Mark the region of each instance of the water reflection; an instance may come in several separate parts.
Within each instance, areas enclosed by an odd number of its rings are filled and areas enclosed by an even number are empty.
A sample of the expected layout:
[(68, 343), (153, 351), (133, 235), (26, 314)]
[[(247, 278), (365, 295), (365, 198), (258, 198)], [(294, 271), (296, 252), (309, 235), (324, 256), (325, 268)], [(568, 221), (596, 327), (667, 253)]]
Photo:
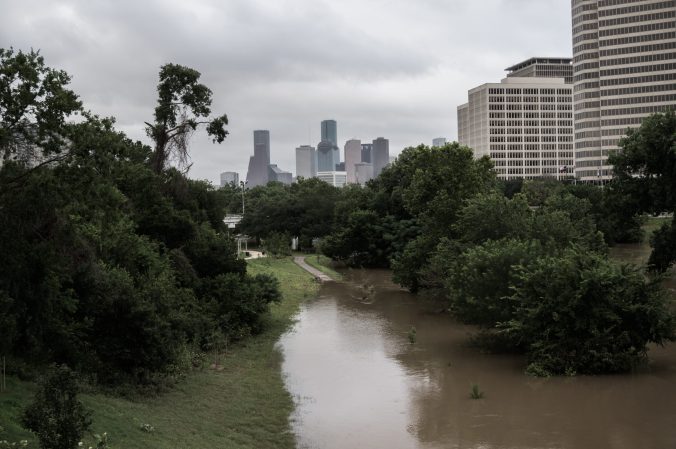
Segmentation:
[[(301, 448), (646, 448), (676, 448), (676, 433), (672, 430), (676, 417), (676, 346), (651, 350), (651, 365), (642, 373), (620, 376), (536, 379), (523, 375), (524, 361), (519, 357), (482, 354), (466, 345), (471, 328), (453, 322), (448, 316), (432, 312), (421, 306), (419, 300), (390, 283), (388, 273), (370, 271), (347, 274), (347, 283), (325, 285), (319, 298), (304, 307), (293, 330), (281, 339), (280, 344), (285, 357), (283, 367), (288, 388), (297, 400), (294, 428)], [(359, 292), (364, 283), (375, 284), (375, 295), (365, 302)], [(475, 383), (485, 392), (485, 398), (477, 401), (469, 398), (470, 387)], [(408, 343), (407, 334), (412, 325), (417, 328), (417, 343)]]

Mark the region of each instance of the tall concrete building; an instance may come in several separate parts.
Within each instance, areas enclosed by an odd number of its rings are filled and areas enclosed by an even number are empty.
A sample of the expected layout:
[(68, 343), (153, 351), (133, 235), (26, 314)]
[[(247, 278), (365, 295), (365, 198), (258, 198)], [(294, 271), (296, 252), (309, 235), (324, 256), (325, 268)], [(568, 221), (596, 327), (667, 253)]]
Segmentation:
[(254, 155), (250, 157), (247, 175), (247, 184), (249, 188), (267, 184), (269, 178), (268, 167), (270, 164), (270, 134), (268, 130), (254, 130)]
[(335, 166), (341, 162), (340, 157), (340, 150), (338, 146), (337, 131), (337, 122), (334, 120), (325, 120), (321, 122), (321, 141), (327, 141), (332, 142), (333, 146), (333, 150), (334, 168), (330, 169), (335, 171)]
[[(497, 176), (506, 179), (549, 177), (559, 179), (573, 177), (573, 130), (572, 85), (565, 83), (565, 76), (561, 77), (560, 63), (566, 59), (552, 58), (535, 58), (509, 68), (510, 74), (499, 83), (484, 84), (469, 91), (469, 102), (458, 107), (458, 142), (474, 150), (476, 157), (488, 156), (493, 160)], [(551, 72), (552, 77), (520, 77), (510, 76), (514, 70), (523, 70), (529, 65), (537, 65), (535, 61), (552, 60), (555, 67)]]
[(373, 146), (372, 143), (363, 143), (362, 146), (361, 162), (371, 163), (371, 159), (372, 149)]
[(664, 111), (676, 105), (676, 0), (572, 0), (572, 27), (574, 67), (575, 147), (575, 174), (581, 181), (600, 182), (612, 178), (612, 168), (607, 162), (608, 153), (616, 149), (619, 139), (626, 134), (627, 128), (639, 126), (643, 118), (653, 113)]
[(335, 187), (344, 187), (346, 183), (347, 174), (343, 171), (321, 171), (317, 173), (317, 178), (328, 183), (329, 184)]
[(373, 166), (373, 174), (376, 178), (382, 171), (390, 162), (389, 149), (389, 140), (382, 137), (378, 137), (377, 139), (373, 140), (372, 147), (371, 161)]
[(334, 145), (331, 141), (323, 140), (317, 145), (317, 172), (324, 172), (335, 171), (336, 163), (334, 153)]
[(307, 145), (302, 145), (296, 149), (296, 176), (298, 177), (309, 178), (316, 177), (317, 171), (317, 153), (314, 147)]
[(239, 174), (235, 172), (224, 172), (220, 174), (220, 186), (223, 187), (229, 184), (234, 184), (235, 186), (239, 185)]
[(432, 146), (435, 147), (443, 147), (446, 143), (447, 142), (446, 138), (442, 137), (438, 137), (440, 138), (434, 138), (432, 142)]
[(356, 164), (362, 163), (362, 148), (361, 141), (356, 139), (352, 139), (347, 141), (344, 147), (345, 163), (345, 170), (347, 174), (347, 183), (357, 183), (356, 170)]

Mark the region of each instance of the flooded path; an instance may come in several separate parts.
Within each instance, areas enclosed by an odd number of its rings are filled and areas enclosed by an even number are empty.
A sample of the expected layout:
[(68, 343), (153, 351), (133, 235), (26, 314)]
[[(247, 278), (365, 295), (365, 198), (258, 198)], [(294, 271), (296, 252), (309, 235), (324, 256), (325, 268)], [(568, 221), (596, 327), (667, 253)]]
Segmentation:
[[(389, 273), (383, 271), (347, 272), (345, 284), (323, 284), (319, 298), (304, 305), (294, 328), (280, 340), (286, 384), (297, 404), (293, 425), (300, 448), (586, 448), (651, 449), (676, 448), (676, 345), (651, 350), (651, 364), (640, 373), (610, 376), (539, 379), (523, 375), (525, 364), (521, 357), (483, 354), (466, 344), (472, 328), (455, 323), (446, 315), (427, 310), (416, 297), (400, 289), (389, 281)], [(485, 394), (484, 400), (472, 400), (469, 396), (472, 384), (477, 384)], [(416, 329), (416, 344), (409, 343), (408, 333), (413, 325)], [(374, 285), (376, 294), (366, 289), (362, 285)]]

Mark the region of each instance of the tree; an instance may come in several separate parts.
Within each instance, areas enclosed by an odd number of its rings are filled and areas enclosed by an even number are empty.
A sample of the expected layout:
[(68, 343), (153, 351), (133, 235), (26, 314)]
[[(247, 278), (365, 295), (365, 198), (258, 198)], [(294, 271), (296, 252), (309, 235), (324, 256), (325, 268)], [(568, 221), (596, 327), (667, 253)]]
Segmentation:
[(53, 156), (67, 149), (66, 140), (65, 125), (68, 117), (82, 111), (81, 103), (75, 93), (67, 88), (71, 78), (66, 72), (46, 67), (43, 58), (37, 51), (23, 52), (0, 48), (0, 158), (5, 161), (12, 159), (33, 163), (42, 156)]
[(175, 158), (180, 164), (185, 165), (189, 159), (188, 150), (189, 139), (194, 131), (201, 125), (205, 125), (207, 134), (213, 137), (213, 142), (222, 143), (228, 134), (224, 127), (229, 123), (226, 114), (212, 118), (208, 118), (211, 113), (212, 91), (206, 86), (198, 82), (201, 75), (198, 71), (187, 67), (175, 64), (166, 64), (160, 68), (158, 91), (158, 103), (154, 115), (155, 120), (153, 124), (146, 122), (146, 133), (155, 143), (154, 151), (151, 157), (151, 167), (156, 173), (160, 173), (171, 159)]
[(78, 389), (77, 375), (66, 366), (59, 366), (51, 369), (41, 381), (33, 403), (27, 407), (22, 416), (22, 425), (37, 435), (41, 449), (75, 449), (81, 440), (84, 433), (91, 425), (90, 412), (85, 409), (81, 402), (77, 399)]

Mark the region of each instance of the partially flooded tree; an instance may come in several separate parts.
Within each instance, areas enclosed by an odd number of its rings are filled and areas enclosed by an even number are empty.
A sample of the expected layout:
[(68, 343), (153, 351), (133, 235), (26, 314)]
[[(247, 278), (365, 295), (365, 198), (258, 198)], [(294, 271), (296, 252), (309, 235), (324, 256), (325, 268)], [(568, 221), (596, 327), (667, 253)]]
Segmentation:
[(213, 136), (213, 142), (222, 143), (228, 134), (224, 127), (229, 123), (226, 114), (215, 117), (209, 117), (211, 113), (212, 91), (203, 84), (199, 83), (200, 73), (191, 68), (175, 64), (166, 64), (160, 69), (158, 89), (158, 104), (154, 112), (155, 120), (153, 124), (146, 122), (146, 133), (156, 143), (151, 159), (151, 167), (156, 173), (160, 173), (171, 159), (177, 161), (179, 165), (185, 166), (189, 158), (188, 151), (189, 139), (199, 126), (205, 126), (208, 135)]

